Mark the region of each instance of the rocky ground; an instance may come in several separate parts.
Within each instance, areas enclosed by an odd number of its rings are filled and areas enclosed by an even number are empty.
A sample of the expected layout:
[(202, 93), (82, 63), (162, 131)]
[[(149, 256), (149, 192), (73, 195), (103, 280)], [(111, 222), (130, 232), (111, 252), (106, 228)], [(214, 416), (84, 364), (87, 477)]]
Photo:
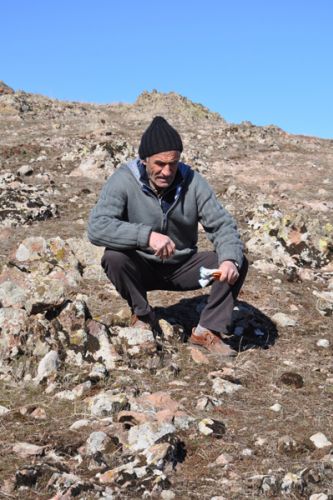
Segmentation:
[[(0, 497), (33, 499), (202, 498), (206, 499), (287, 498), (333, 499), (333, 465), (332, 398), (333, 390), (332, 333), (333, 290), (333, 140), (290, 135), (275, 126), (257, 127), (248, 122), (236, 125), (176, 94), (142, 93), (134, 104), (97, 105), (59, 101), (14, 90), (0, 83), (0, 417)], [(163, 333), (160, 339), (128, 327), (129, 310), (99, 268), (102, 249), (94, 247), (86, 240), (86, 220), (104, 181), (122, 162), (135, 155), (142, 132), (156, 114), (162, 114), (182, 133), (185, 149), (183, 158), (210, 181), (222, 202), (237, 218), (251, 265), (248, 278), (236, 306), (228, 341), (240, 352), (234, 361), (227, 362), (189, 346), (186, 340), (206, 300), (209, 288), (190, 293), (150, 292), (151, 303), (155, 306)], [(200, 246), (206, 249), (210, 245), (201, 231)]]

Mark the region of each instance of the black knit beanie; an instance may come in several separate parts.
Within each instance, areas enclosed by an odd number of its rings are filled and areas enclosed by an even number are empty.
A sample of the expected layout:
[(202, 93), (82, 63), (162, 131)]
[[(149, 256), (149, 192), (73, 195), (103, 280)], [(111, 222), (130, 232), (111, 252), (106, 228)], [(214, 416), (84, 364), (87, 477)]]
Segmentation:
[(183, 150), (182, 140), (178, 132), (161, 116), (156, 116), (151, 123), (142, 136), (139, 148), (139, 155), (141, 159), (144, 159), (158, 153), (168, 151), (177, 151), (182, 152)]

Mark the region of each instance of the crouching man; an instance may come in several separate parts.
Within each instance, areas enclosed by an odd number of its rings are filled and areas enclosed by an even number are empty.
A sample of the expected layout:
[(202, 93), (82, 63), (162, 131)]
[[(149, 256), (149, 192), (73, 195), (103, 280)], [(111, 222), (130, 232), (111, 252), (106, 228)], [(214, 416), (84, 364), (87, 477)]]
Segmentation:
[[(201, 313), (199, 322), (188, 341), (224, 356), (233, 356), (237, 354), (220, 337), (230, 322), (235, 299), (239, 293), (247, 272), (247, 262), (243, 254), (243, 247), (234, 220), (218, 201), (212, 189), (202, 176), (180, 161), (180, 157), (183, 147), (180, 135), (163, 117), (156, 116), (142, 136), (139, 151), (139, 158), (119, 167), (104, 185), (97, 203), (91, 212), (88, 228), (88, 236), (92, 244), (105, 247), (102, 265), (108, 277), (132, 310), (131, 326), (153, 330), (156, 321), (154, 312), (147, 300), (147, 291), (156, 290), (184, 291), (199, 289), (199, 271), (201, 266), (219, 269), (219, 278), (213, 283), (207, 304)], [(198, 222), (201, 223), (209, 239), (213, 243), (215, 251), (197, 252)]]

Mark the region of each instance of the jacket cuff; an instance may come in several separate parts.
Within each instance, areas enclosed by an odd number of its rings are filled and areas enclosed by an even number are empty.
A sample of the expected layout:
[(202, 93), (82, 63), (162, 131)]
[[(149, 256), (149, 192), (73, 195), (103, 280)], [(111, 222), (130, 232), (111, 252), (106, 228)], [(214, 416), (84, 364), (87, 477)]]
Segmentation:
[(152, 231), (152, 230), (153, 229), (148, 226), (142, 226), (138, 229), (137, 240), (137, 244), (138, 248), (142, 248), (143, 249), (148, 248), (149, 244), (149, 238)]

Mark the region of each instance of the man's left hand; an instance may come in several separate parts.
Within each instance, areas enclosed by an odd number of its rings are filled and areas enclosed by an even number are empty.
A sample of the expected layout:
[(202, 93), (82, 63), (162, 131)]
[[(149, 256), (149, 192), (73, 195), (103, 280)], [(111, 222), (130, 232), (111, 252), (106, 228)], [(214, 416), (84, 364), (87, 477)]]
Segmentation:
[(226, 281), (231, 285), (235, 284), (239, 276), (239, 272), (236, 265), (231, 261), (225, 261), (220, 264), (219, 268), (218, 268), (221, 274), (219, 280), (220, 282)]

